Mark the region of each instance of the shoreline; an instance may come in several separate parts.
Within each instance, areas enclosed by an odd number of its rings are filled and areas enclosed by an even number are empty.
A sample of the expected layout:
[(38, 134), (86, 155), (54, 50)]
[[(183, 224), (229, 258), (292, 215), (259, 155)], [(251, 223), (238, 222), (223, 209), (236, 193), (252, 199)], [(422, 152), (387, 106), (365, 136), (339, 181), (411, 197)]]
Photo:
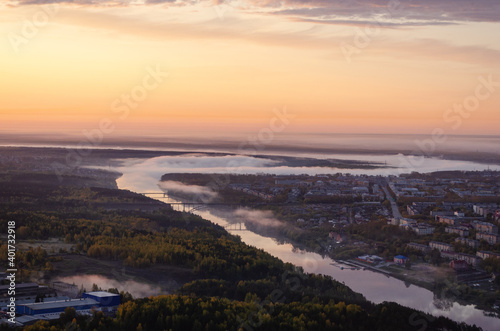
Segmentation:
[[(90, 159), (95, 158), (97, 153), (102, 155), (106, 152), (112, 154), (121, 154), (110, 158), (147, 158), (163, 156), (172, 156), (196, 153), (213, 156), (238, 155), (246, 155), (252, 157), (270, 158), (275, 157), (297, 157), (297, 153), (328, 155), (367, 155), (378, 156), (387, 155), (394, 156), (400, 154), (407, 156), (412, 156), (443, 159), (444, 160), (474, 162), (486, 165), (500, 165), (500, 153), (495, 153), (479, 151), (451, 151), (436, 150), (429, 152), (421, 150), (406, 148), (388, 148), (333, 147), (279, 146), (265, 146), (258, 151), (254, 149), (239, 150), (238, 146), (222, 144), (214, 149), (214, 145), (188, 144), (183, 143), (152, 145), (155, 147), (145, 147), (150, 145), (141, 144), (119, 145), (109, 143), (96, 146), (91, 146), (85, 150)], [(0, 150), (29, 149), (37, 149), (59, 151), (65, 150), (76, 151), (80, 150), (76, 143), (63, 145), (55, 143), (44, 143), (38, 144), (26, 143), (18, 144), (0, 144)], [(357, 161), (339, 159), (340, 162)], [(373, 162), (365, 162), (371, 166), (377, 164)], [(302, 158), (315, 159), (311, 155)]]
[[(411, 285), (428, 290), (435, 294), (437, 284), (425, 281), (418, 281), (415, 279), (404, 274), (402, 275), (398, 273), (385, 270), (368, 265), (353, 259), (345, 260), (337, 260), (332, 257), (332, 258), (336, 263), (343, 264), (349, 267), (353, 266), (357, 270), (367, 270), (385, 275), (385, 276), (400, 280)], [(452, 302), (456, 302), (462, 305), (471, 305), (475, 308), (484, 312), (490, 316), (500, 319), (500, 311), (487, 306), (482, 305), (475, 300), (474, 299), (469, 301), (454, 297)], [(455, 284), (460, 285), (460, 283), (449, 283), (455, 285)], [(412, 269), (408, 269), (408, 273), (412, 271)], [(446, 282), (446, 278), (441, 279)], [(331, 266), (339, 266), (333, 264)]]

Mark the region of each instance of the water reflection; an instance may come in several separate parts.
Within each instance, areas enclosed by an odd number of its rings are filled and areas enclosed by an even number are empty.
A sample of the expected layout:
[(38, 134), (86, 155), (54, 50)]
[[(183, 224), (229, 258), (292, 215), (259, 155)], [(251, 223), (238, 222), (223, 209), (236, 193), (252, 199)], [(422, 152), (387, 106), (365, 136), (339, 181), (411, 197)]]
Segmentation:
[[(328, 275), (348, 286), (355, 291), (361, 293), (369, 300), (376, 303), (391, 301), (438, 316), (442, 315), (457, 321), (479, 325), (485, 330), (496, 330), (500, 321), (493, 317), (485, 316), (483, 311), (477, 309), (472, 305), (462, 305), (442, 298), (438, 298), (430, 291), (380, 273), (362, 269), (354, 270), (347, 268), (341, 269), (332, 265), (338, 262), (326, 257), (299, 249), (288, 243), (281, 240), (277, 241), (272, 238), (265, 237), (250, 231), (233, 232), (241, 237), (242, 241), (257, 248), (262, 249), (286, 262), (303, 267), (306, 272)], [(222, 226), (227, 225), (234, 221), (230, 216), (232, 212), (211, 209), (194, 212), (200, 216)], [(224, 218), (220, 214), (225, 214)]]
[[(485, 316), (484, 312), (475, 308), (471, 305), (461, 305), (456, 302), (445, 302), (441, 299), (436, 299), (432, 292), (388, 276), (368, 270), (359, 270), (341, 269), (330, 264), (337, 262), (320, 255), (295, 248), (289, 243), (284, 240), (262, 236), (248, 229), (248, 231), (238, 231), (232, 232), (241, 237), (242, 241), (257, 248), (262, 249), (286, 262), (303, 267), (306, 272), (329, 275), (348, 286), (353, 290), (362, 294), (369, 300), (376, 303), (391, 301), (438, 316), (442, 315), (457, 321), (475, 324), (486, 330), (497, 330), (500, 321), (494, 317)], [(118, 181), (119, 188), (139, 192), (159, 192), (158, 179), (164, 174), (170, 172), (183, 172), (190, 169), (183, 168), (178, 164), (173, 167), (169, 167), (173, 159), (166, 159), (162, 157), (136, 162), (125, 167), (116, 169), (124, 174)], [(237, 215), (232, 211), (210, 208), (202, 210), (197, 210), (193, 213), (224, 227), (230, 224), (237, 223), (241, 215)], [(485, 165), (469, 162), (432, 159), (427, 170), (431, 171), (448, 169), (471, 170), (487, 169)], [(228, 172), (226, 168), (216, 167), (202, 168), (194, 166), (191, 170), (195, 172)], [(356, 173), (358, 171), (344, 170), (344, 172)], [(370, 173), (365, 170), (360, 170), (359, 173)], [(255, 172), (262, 172), (266, 170), (261, 169)], [(321, 169), (324, 174), (326, 169)], [(217, 159), (210, 162), (218, 162)], [(286, 169), (285, 173), (291, 169)], [(245, 168), (243, 172), (249, 169)]]

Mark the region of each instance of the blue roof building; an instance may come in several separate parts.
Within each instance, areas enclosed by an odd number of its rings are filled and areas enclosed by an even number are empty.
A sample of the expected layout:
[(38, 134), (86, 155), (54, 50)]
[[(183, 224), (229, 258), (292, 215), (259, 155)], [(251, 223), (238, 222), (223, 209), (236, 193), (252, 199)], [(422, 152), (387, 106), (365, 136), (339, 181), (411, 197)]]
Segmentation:
[(120, 295), (103, 291), (98, 291), (94, 292), (90, 292), (84, 293), (82, 294), (82, 298), (86, 298), (94, 300), (98, 302), (100, 307), (108, 307), (119, 306), (120, 304)]
[(77, 311), (88, 310), (94, 307), (98, 307), (99, 303), (95, 300), (89, 298), (85, 299), (81, 299), (67, 300), (46, 302), (30, 303), (20, 305), (16, 305), (16, 314), (33, 315), (39, 315), (57, 313), (62, 313), (68, 307), (73, 307)]
[(394, 263), (402, 265), (406, 264), (409, 260), (409, 258), (402, 255), (398, 255), (394, 257)]
[(27, 303), (16, 305), (16, 314), (35, 316), (33, 315), (59, 314), (69, 307), (75, 308), (76, 312), (81, 312), (92, 309), (96, 309), (106, 307), (116, 307), (120, 305), (120, 295), (118, 294), (110, 293), (102, 291), (93, 292), (83, 293), (82, 298), (80, 299), (64, 300), (50, 301), (34, 303)]

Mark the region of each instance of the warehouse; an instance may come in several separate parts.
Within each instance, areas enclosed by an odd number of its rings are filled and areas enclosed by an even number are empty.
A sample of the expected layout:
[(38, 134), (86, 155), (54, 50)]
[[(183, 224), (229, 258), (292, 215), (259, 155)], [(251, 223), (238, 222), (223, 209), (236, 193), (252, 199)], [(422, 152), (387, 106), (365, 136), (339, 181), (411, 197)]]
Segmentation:
[(100, 307), (112, 307), (119, 306), (120, 304), (120, 295), (103, 291), (98, 291), (94, 292), (83, 293), (81, 298), (86, 298), (94, 300), (98, 302)]
[(88, 298), (83, 299), (79, 299), (59, 301), (46, 302), (30, 303), (16, 306), (16, 314), (34, 315), (38, 315), (56, 313), (62, 313), (68, 307), (73, 307), (77, 311), (88, 310), (94, 307), (99, 307), (99, 303), (95, 300)]
[(110, 293), (102, 291), (83, 293), (82, 298), (80, 299), (51, 301), (49, 302), (27, 303), (21, 304), (16, 306), (16, 313), (23, 315), (33, 315), (56, 314), (60, 314), (68, 307), (73, 307), (77, 312), (81, 312), (92, 309), (110, 308), (105, 311), (111, 310), (110, 311), (117, 309), (115, 308), (120, 305), (120, 295), (118, 294)]
[[(54, 295), (56, 292), (46, 286), (41, 286), (35, 283), (16, 283), (16, 297), (35, 297), (38, 295), (42, 296), (43, 295), (48, 295), (46, 296)], [(9, 285), (0, 285), (0, 298), (8, 298)]]

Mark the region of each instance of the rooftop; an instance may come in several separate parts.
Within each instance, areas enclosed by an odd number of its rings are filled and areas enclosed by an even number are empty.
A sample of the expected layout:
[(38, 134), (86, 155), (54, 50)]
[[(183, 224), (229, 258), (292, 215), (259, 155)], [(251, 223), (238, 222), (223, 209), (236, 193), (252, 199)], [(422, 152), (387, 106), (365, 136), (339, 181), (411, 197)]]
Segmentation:
[(94, 292), (86, 292), (87, 295), (90, 295), (98, 297), (112, 297), (121, 296), (118, 294), (102, 291), (96, 291)]
[[(38, 288), (40, 286), (36, 283), (21, 283), (17, 284), (16, 282), (16, 289), (34, 288)], [(8, 290), (10, 285), (0, 285), (0, 290)]]
[(62, 301), (42, 302), (26, 304), (22, 305), (30, 308), (34, 310), (45, 309), (51, 309), (67, 307), (75, 307), (87, 305), (98, 305), (98, 302), (92, 299), (87, 298), (85, 299), (66, 300)]

